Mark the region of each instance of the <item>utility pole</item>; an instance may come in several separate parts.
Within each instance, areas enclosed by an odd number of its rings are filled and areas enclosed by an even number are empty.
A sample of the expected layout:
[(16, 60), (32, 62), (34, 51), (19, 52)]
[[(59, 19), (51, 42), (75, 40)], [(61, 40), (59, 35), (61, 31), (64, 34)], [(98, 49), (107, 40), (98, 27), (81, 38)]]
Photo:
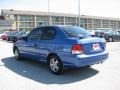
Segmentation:
[(48, 1), (48, 25), (51, 25), (50, 14), (50, 4), (49, 0)]
[(78, 0), (78, 7), (79, 19), (79, 27), (80, 25), (80, 0)]

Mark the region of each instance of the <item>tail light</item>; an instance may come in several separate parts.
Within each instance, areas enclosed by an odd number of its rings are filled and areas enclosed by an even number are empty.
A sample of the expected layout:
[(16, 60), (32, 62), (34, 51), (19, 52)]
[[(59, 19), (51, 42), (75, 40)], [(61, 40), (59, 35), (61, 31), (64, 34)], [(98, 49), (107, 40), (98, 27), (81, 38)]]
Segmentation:
[(84, 53), (83, 48), (81, 44), (75, 44), (74, 46), (73, 44), (72, 50), (72, 54), (83, 54)]
[(8, 40), (8, 35), (6, 35), (4, 36), (5, 40)]

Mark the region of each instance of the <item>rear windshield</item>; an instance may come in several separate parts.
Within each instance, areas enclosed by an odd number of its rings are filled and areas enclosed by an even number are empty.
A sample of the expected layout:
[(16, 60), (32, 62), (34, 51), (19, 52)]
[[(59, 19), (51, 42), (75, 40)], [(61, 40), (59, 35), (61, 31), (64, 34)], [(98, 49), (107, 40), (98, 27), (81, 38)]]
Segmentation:
[(9, 34), (11, 35), (15, 35), (20, 32), (18, 31), (14, 31)]
[(63, 31), (68, 35), (66, 36), (73, 37), (82, 37), (91, 36), (91, 33), (85, 29), (77, 26), (65, 26), (67, 27), (62, 27)]

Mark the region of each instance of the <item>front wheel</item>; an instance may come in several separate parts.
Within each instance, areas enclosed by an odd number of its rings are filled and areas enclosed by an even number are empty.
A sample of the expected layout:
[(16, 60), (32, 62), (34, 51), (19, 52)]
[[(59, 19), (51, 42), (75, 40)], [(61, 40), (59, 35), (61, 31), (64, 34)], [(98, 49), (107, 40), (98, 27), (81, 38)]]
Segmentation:
[(16, 48), (14, 50), (15, 59), (17, 60), (21, 60), (19, 59), (21, 58), (19, 50)]
[(54, 55), (53, 55), (49, 57), (48, 62), (49, 69), (53, 72), (51, 73), (57, 74), (61, 74), (63, 70), (63, 64), (58, 56)]

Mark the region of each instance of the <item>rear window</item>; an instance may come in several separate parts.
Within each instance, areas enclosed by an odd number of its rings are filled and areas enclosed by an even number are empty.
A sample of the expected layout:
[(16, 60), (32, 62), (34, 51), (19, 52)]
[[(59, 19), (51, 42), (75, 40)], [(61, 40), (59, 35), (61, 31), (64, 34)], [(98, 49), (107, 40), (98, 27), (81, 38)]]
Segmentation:
[(62, 27), (63, 31), (67, 34), (68, 37), (80, 37), (78, 38), (82, 37), (91, 36), (91, 33), (85, 29), (77, 26), (64, 26), (66, 27)]
[(18, 31), (14, 31), (10, 33), (10, 35), (14, 35), (20, 32)]

